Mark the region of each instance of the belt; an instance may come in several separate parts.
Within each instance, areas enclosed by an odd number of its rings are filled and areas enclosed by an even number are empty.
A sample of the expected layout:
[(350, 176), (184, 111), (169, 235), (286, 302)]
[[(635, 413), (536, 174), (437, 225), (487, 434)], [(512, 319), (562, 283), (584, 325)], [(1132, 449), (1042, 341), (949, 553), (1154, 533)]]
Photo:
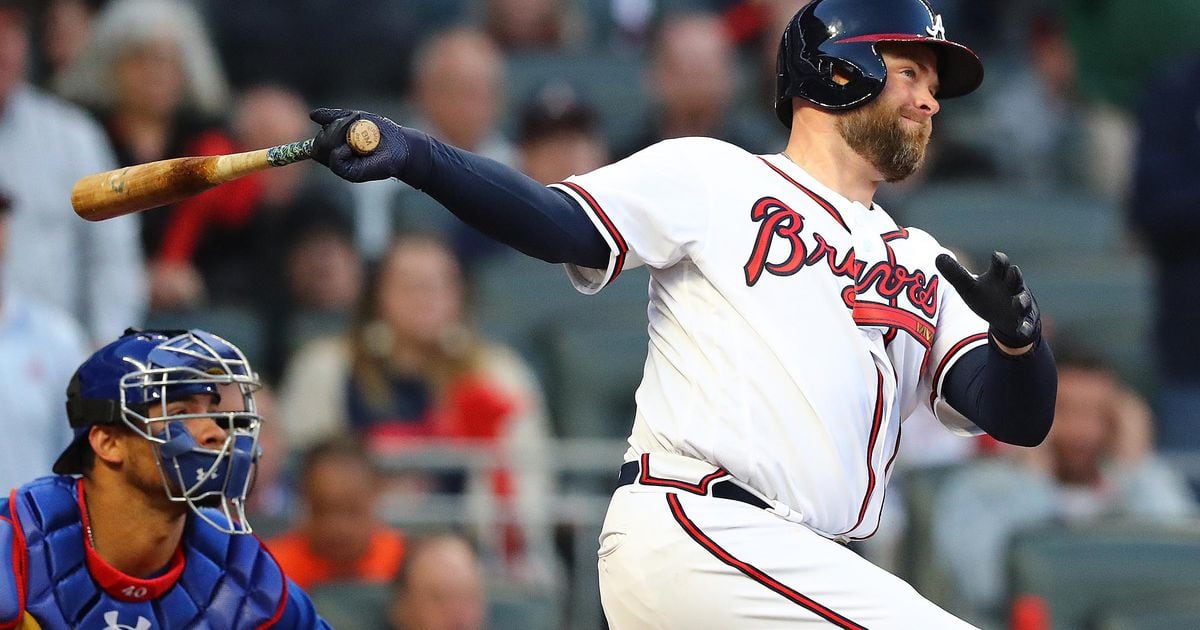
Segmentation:
[[(742, 502), (761, 509), (770, 509), (769, 505), (747, 490), (729, 480), (723, 480), (712, 483), (707, 494), (714, 497)], [(632, 484), (638, 481), (641, 474), (641, 462), (636, 460), (624, 463), (621, 467), (618, 482), (618, 487)], [(651, 481), (642, 480), (643, 485), (660, 485), (669, 486), (674, 485), (666, 480)], [(695, 494), (705, 494), (697, 489), (690, 489), (680, 486), (676, 486)]]

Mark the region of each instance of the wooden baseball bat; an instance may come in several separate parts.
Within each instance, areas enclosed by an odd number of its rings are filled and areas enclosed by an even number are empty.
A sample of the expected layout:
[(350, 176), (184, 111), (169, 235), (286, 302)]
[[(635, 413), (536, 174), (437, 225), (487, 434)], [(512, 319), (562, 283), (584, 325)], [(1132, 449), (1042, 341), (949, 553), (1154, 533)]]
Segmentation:
[[(130, 166), (85, 176), (77, 181), (72, 189), (71, 200), (75, 212), (85, 220), (100, 221), (173, 203), (248, 174), (309, 159), (313, 150), (313, 138), (292, 143), (254, 151), (225, 155), (175, 158)], [(347, 129), (347, 142), (353, 151), (360, 155), (371, 154), (378, 146), (381, 136), (378, 128), (371, 120), (359, 119)]]

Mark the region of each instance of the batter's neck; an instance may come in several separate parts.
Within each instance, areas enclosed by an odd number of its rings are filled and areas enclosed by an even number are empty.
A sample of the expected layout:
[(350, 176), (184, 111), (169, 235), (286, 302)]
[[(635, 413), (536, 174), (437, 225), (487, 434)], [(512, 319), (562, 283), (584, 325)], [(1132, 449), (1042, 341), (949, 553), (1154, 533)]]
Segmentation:
[(832, 124), (813, 124), (802, 116), (795, 116), (788, 144), (782, 154), (818, 181), (849, 200), (858, 202), (870, 208), (879, 185), (884, 178), (872, 164), (850, 148)]

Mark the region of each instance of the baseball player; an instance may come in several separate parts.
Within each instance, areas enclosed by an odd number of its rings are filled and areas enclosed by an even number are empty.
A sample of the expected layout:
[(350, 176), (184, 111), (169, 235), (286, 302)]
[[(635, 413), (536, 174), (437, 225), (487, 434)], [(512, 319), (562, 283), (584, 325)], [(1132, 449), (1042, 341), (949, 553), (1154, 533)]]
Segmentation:
[(97, 351), (78, 368), (67, 389), (67, 412), (75, 437), (53, 466), (56, 475), (36, 479), (0, 498), (0, 629), (151, 630), (157, 628), (326, 628), (307, 596), (286, 577), (250, 529), (242, 507), (257, 463), (259, 420), (252, 395), (259, 383), (241, 350), (206, 331), (131, 331)]
[[(350, 182), (396, 177), (431, 195), (463, 220), (526, 254), (566, 265), (567, 274), (580, 292), (597, 293), (632, 266), (649, 265), (649, 347), (628, 451), (600, 538), (600, 587), (605, 613), (613, 628), (953, 628), (967, 625), (929, 602), (901, 580), (868, 563), (844, 545), (875, 532), (905, 419), (928, 413), (959, 434), (987, 433), (1008, 444), (1037, 445), (1050, 429), (1056, 390), (1055, 362), (1041, 332), (1038, 307), (1017, 269), (999, 252), (980, 276), (970, 274), (926, 232), (897, 225), (872, 199), (879, 183), (908, 177), (921, 162), (940, 100), (970, 93), (982, 82), (982, 64), (971, 50), (947, 39), (944, 21), (924, 0), (813, 0), (790, 20), (780, 44), (776, 113), (791, 135), (783, 153), (759, 156), (711, 138), (685, 138), (663, 141), (614, 164), (545, 188), (502, 166), (370, 113), (318, 109), (317, 158)], [(374, 120), (383, 130), (381, 149), (371, 156), (356, 156), (345, 143), (346, 126), (360, 118)]]

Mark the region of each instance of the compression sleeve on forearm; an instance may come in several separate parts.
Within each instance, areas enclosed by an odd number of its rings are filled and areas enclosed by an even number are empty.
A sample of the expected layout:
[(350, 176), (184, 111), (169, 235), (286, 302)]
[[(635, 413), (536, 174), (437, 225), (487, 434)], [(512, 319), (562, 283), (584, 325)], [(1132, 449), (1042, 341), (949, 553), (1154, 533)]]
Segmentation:
[(514, 169), (484, 157), (446, 144), (418, 130), (404, 127), (404, 137), (409, 145), (408, 157), (400, 179), (431, 196), (462, 220), (487, 235), (528, 255), (550, 262), (563, 262), (601, 269), (607, 266), (610, 255), (610, 247), (583, 209), (564, 192), (546, 187)]
[(1048, 343), (1039, 337), (1032, 349), (1025, 354), (1016, 357), (1005, 354), (990, 339), (987, 347), (974, 348), (961, 357), (949, 371), (943, 384), (943, 394), (947, 402), (981, 429), (1001, 442), (1023, 446), (1037, 446), (1046, 437), (1052, 423), (1057, 389), (1057, 376), (1054, 358)]

